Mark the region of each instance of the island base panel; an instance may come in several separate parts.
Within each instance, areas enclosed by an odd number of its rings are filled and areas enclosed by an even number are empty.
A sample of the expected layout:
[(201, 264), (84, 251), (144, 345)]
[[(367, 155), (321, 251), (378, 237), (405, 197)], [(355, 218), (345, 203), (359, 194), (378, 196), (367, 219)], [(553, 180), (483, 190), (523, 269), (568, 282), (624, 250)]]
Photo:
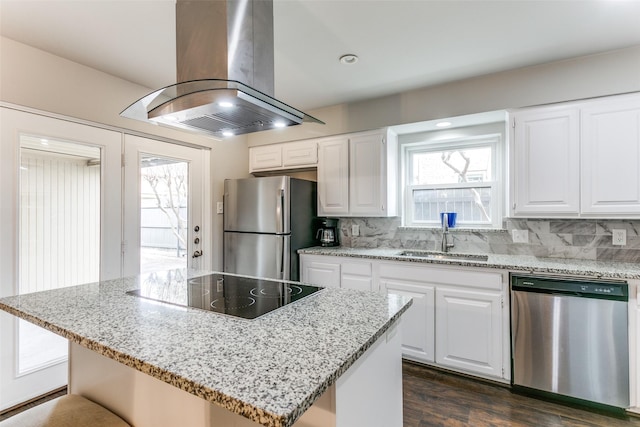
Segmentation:
[[(178, 425), (209, 427), (259, 427), (259, 424), (141, 372), (74, 343), (70, 343), (69, 360), (69, 392), (81, 395), (103, 406), (137, 427), (174, 427)], [(400, 333), (397, 322), (383, 335), (294, 423), (293, 427), (350, 427), (359, 426), (402, 427), (402, 383)]]

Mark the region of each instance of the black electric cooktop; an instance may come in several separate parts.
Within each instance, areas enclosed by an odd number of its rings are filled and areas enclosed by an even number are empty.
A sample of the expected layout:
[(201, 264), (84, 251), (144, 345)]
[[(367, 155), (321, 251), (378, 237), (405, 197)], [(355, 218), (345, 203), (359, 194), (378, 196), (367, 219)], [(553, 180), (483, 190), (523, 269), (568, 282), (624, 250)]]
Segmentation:
[(192, 307), (247, 319), (253, 319), (319, 291), (320, 287), (300, 284), (258, 279), (218, 273), (194, 278), (165, 281), (142, 281), (140, 289), (128, 291), (127, 294), (181, 306)]

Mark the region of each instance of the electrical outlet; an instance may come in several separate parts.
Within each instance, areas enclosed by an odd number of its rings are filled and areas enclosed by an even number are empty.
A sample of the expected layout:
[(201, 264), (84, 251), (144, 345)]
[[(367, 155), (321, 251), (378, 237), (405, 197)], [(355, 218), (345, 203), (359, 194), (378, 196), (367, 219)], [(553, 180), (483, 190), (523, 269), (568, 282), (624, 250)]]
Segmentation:
[(622, 246), (626, 245), (626, 230), (624, 229), (613, 229), (612, 232), (612, 244), (615, 245)]
[(359, 225), (357, 224), (352, 224), (351, 233), (353, 237), (359, 236), (360, 234)]
[(223, 206), (223, 202), (217, 202), (216, 205), (216, 210), (217, 214), (223, 214), (224, 210)]
[(528, 243), (529, 241), (528, 230), (519, 230), (516, 229), (512, 230), (512, 239), (514, 243)]

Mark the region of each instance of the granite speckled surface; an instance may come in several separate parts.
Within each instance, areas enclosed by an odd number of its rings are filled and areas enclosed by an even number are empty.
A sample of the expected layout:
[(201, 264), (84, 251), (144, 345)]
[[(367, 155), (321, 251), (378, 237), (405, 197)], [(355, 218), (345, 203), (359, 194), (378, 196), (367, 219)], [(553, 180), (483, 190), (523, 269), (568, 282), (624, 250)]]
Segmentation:
[[(543, 258), (527, 255), (515, 255), (483, 254), (488, 256), (487, 261), (459, 259), (433, 259), (411, 256), (402, 256), (401, 253), (407, 249), (387, 248), (377, 248), (373, 249), (361, 248), (327, 247), (314, 247), (298, 250), (300, 254), (336, 256), (411, 262), (456, 265), (473, 267), (496, 268), (513, 271), (523, 271), (535, 273), (547, 273), (577, 276), (587, 276), (597, 278), (626, 279), (640, 279), (640, 264), (608, 261), (598, 261), (552, 258)], [(423, 251), (426, 253), (432, 253), (437, 254), (438, 252)], [(453, 257), (458, 253), (452, 252)]]
[(253, 320), (240, 319), (207, 311), (164, 304), (129, 295), (124, 292), (143, 286), (161, 286), (171, 293), (176, 281), (211, 273), (191, 270), (174, 270), (165, 272), (10, 297), (0, 298), (0, 308), (43, 327), (87, 348), (266, 426), (281, 427), (291, 426), (400, 316), (412, 303), (407, 297), (338, 289), (326, 289)]

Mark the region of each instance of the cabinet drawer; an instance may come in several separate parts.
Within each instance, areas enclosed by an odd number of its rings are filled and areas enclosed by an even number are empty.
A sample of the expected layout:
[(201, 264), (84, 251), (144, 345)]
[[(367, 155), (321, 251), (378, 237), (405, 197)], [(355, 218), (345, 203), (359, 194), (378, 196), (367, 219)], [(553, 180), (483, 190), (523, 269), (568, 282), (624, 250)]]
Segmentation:
[(271, 147), (255, 147), (250, 148), (250, 171), (263, 170), (267, 169), (278, 168), (282, 166), (282, 150), (280, 146), (275, 146)]
[(371, 263), (365, 262), (359, 263), (361, 262), (344, 262), (341, 267), (343, 274), (349, 274), (356, 275), (371, 276), (372, 272), (372, 267)]
[(313, 141), (308, 141), (304, 142), (283, 144), (282, 149), (283, 165), (284, 167), (301, 166), (313, 166), (317, 165), (318, 159), (317, 146), (317, 142)]
[(451, 268), (447, 268), (423, 265), (405, 265), (408, 263), (382, 263), (380, 266), (380, 277), (387, 277), (396, 279), (409, 280), (433, 284), (441, 284), (500, 291), (503, 286), (503, 278), (501, 273), (497, 273), (482, 271), (475, 269), (464, 269), (459, 267)]

